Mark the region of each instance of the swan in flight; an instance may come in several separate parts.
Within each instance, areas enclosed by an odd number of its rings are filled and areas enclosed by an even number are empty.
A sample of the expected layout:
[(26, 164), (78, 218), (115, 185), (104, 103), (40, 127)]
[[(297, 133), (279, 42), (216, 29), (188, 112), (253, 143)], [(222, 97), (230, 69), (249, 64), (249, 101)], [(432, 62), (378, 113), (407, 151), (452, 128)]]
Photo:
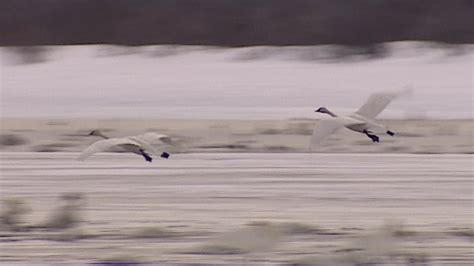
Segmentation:
[(94, 130), (88, 134), (94, 136), (98, 136), (104, 139), (97, 141), (89, 146), (79, 155), (78, 160), (84, 160), (94, 154), (99, 152), (104, 151), (112, 147), (117, 146), (121, 148), (126, 151), (134, 153), (140, 155), (144, 157), (147, 162), (152, 162), (152, 158), (148, 152), (158, 155), (162, 158), (168, 159), (170, 155), (166, 152), (162, 152), (160, 155), (152, 146), (151, 143), (161, 142), (171, 144), (171, 139), (166, 135), (158, 134), (151, 132), (140, 135), (121, 138), (110, 138), (98, 130)]
[(391, 136), (395, 136), (395, 133), (386, 129), (386, 127), (375, 122), (374, 120), (378, 114), (379, 114), (387, 107), (390, 102), (408, 91), (404, 91), (400, 92), (381, 92), (372, 94), (362, 107), (352, 115), (346, 116), (340, 116), (332, 112), (325, 107), (321, 107), (314, 111), (327, 114), (332, 118), (325, 120), (321, 120), (314, 129), (311, 141), (310, 149), (314, 150), (321, 141), (331, 134), (337, 131), (339, 128), (344, 127), (354, 131), (362, 133), (369, 137), (374, 142), (379, 142), (379, 137), (373, 133), (376, 132), (383, 132)]

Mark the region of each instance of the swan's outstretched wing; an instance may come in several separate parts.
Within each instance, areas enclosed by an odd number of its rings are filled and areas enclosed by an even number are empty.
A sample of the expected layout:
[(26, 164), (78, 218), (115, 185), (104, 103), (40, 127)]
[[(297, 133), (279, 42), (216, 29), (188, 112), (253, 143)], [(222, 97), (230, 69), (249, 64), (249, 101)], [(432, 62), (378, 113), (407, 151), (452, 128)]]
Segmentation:
[(139, 143), (128, 138), (110, 138), (112, 139), (108, 139), (100, 140), (94, 143), (89, 146), (79, 155), (77, 159), (80, 160), (84, 160), (94, 154), (99, 152), (104, 151), (114, 146), (123, 145), (133, 145), (140, 146), (140, 143)]
[(168, 144), (172, 144), (171, 138), (169, 136), (162, 134), (158, 134), (153, 132), (149, 132), (141, 135), (137, 135), (136, 138), (146, 141), (146, 142), (151, 144), (161, 142)]
[(321, 141), (325, 139), (328, 136), (336, 131), (344, 125), (339, 121), (335, 119), (330, 119), (328, 120), (322, 120), (317, 123), (312, 135), (310, 145), (310, 150), (313, 151), (317, 148)]
[(383, 92), (372, 94), (362, 107), (354, 113), (371, 119), (373, 119), (378, 115), (396, 98), (410, 91), (406, 90), (405, 91), (393, 92)]

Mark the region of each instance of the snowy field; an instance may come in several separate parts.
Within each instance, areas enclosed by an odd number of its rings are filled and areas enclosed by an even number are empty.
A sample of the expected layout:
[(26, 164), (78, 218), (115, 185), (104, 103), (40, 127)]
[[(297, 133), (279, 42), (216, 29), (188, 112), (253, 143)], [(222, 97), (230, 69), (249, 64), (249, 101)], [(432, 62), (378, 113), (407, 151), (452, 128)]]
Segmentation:
[(302, 47), (263, 47), (227, 48), (192, 46), (151, 46), (130, 48), (91, 45), (83, 46), (48, 47), (44, 56), (45, 61), (32, 64), (20, 64), (21, 59), (7, 48), (0, 48), (1, 64), (1, 92), (2, 98), (1, 117), (14, 117), (162, 118), (213, 119), (286, 119), (292, 117), (315, 118), (314, 109), (321, 106), (329, 107), (338, 112), (351, 112), (360, 106), (372, 92), (408, 88), (414, 89), (413, 95), (395, 102), (382, 115), (386, 118), (409, 118), (472, 119), (473, 78), (473, 45), (461, 46), (451, 49), (436, 44), (411, 42), (387, 43), (389, 53), (387, 57), (369, 59), (356, 56), (341, 58), (334, 55), (332, 46)]
[[(19, 230), (13, 232), (3, 230), (0, 235), (0, 260), (4, 262), (75, 262), (126, 261), (155, 263), (159, 262), (174, 263), (192, 262), (209, 263), (320, 263), (324, 265), (352, 265), (356, 263), (383, 263), (393, 265), (397, 263), (418, 262), (424, 265), (472, 265), (473, 218), (472, 188), (473, 180), (472, 155), (292, 154), (179, 154), (168, 160), (160, 160), (150, 164), (133, 155), (121, 154), (100, 154), (85, 162), (74, 161), (75, 153), (16, 153), (1, 153), (1, 200), (16, 198), (25, 202), (29, 209)], [(82, 196), (76, 205), (64, 205), (65, 193)], [(77, 223), (70, 223), (53, 212), (68, 212)]]
[[(387, 44), (389, 55), (372, 59), (362, 56), (337, 57), (333, 46), (305, 47), (262, 47), (230, 48), (187, 46), (122, 47), (98, 45), (46, 47), (34, 63), (28, 63), (10, 48), (1, 48), (0, 119), (0, 260), (2, 264), (71, 262), (218, 263), (351, 265), (420, 263), (424, 265), (470, 265), (474, 264), (473, 189), (473, 45), (453, 48), (428, 43), (400, 42)], [(322, 115), (314, 113), (315, 108), (325, 106), (336, 112), (349, 113), (356, 110), (373, 91), (411, 89), (413, 93), (396, 100), (381, 115), (382, 121), (397, 135), (381, 137), (381, 143), (373, 143), (364, 135), (342, 129), (326, 140), (317, 154), (306, 153), (313, 127)], [(80, 151), (96, 140), (87, 134), (94, 129), (100, 129), (112, 136), (134, 135), (149, 131), (167, 134), (179, 145), (170, 150), (171, 160), (156, 160), (151, 164), (132, 154), (115, 153), (99, 154), (82, 163), (74, 159)]]

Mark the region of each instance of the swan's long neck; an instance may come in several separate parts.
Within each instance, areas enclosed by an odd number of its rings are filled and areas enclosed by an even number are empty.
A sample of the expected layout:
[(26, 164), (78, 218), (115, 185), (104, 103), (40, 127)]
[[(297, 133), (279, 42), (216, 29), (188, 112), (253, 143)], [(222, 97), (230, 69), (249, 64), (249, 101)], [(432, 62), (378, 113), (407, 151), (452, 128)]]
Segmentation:
[(101, 132), (96, 132), (95, 135), (103, 138), (104, 139), (109, 139), (109, 137), (105, 135)]
[(337, 115), (327, 109), (326, 108), (326, 113), (331, 116), (333, 117), (337, 117)]

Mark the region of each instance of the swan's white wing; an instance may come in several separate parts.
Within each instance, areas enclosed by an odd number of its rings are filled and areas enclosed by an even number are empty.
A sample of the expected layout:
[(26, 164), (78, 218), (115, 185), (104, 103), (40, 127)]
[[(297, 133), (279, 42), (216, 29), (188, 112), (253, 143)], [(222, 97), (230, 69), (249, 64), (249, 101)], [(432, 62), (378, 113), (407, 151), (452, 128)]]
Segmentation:
[(168, 144), (172, 144), (171, 138), (169, 136), (162, 134), (158, 134), (153, 132), (149, 132), (144, 134), (136, 136), (136, 138), (146, 141), (146, 142), (151, 144), (161, 142)]
[(373, 132), (380, 133), (384, 133), (388, 130), (387, 129), (384, 125), (379, 124), (373, 120), (362, 116), (357, 114), (353, 114), (348, 116), (348, 118), (353, 119), (357, 120), (355, 121), (361, 121), (358, 123), (351, 123), (349, 119), (348, 122), (347, 126), (351, 126), (359, 124), (361, 124), (367, 129), (368, 129)]
[(112, 139), (108, 139), (100, 140), (94, 143), (89, 146), (79, 155), (77, 159), (80, 160), (84, 160), (90, 156), (94, 154), (99, 152), (104, 151), (114, 146), (127, 144), (130, 145), (134, 145), (139, 146), (140, 144), (128, 138), (110, 138)]
[(344, 125), (339, 121), (335, 119), (329, 119), (327, 120), (322, 120), (317, 123), (312, 135), (310, 145), (310, 150), (312, 151), (316, 149), (318, 145), (323, 140), (328, 136), (336, 131)]
[(160, 153), (156, 150), (154, 148), (151, 144), (144, 140), (139, 138), (138, 136), (134, 136), (126, 138), (130, 140), (133, 142), (134, 142), (138, 143), (141, 147), (142, 148), (151, 152), (156, 155), (160, 156)]
[(373, 119), (378, 115), (396, 98), (409, 91), (400, 91), (398, 92), (383, 92), (372, 94), (362, 107), (354, 114), (356, 114), (372, 119)]

